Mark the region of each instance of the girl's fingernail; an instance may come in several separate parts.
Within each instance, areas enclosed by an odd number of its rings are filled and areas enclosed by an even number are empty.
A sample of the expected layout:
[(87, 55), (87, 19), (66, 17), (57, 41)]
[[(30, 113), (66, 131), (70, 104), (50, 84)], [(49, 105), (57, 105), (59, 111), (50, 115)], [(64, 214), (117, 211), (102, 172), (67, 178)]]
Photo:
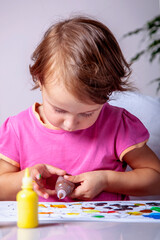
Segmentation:
[(47, 198), (49, 197), (47, 193), (45, 193), (44, 196), (45, 199), (49, 199)]
[(39, 174), (35, 177), (39, 180), (41, 179), (41, 174)]
[(33, 185), (33, 189), (36, 190), (37, 188), (37, 187), (34, 183)]

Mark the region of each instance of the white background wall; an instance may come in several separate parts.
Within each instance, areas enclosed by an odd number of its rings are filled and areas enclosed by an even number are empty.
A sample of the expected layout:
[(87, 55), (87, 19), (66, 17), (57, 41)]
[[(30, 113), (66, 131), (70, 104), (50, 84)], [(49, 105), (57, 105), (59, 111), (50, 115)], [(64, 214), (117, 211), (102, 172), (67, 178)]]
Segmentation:
[[(140, 41), (141, 37), (136, 36), (131, 38), (122, 39), (123, 34), (142, 26), (146, 21), (151, 19), (155, 16), (159, 14), (159, 0), (78, 0), (13, 0), (0, 0), (0, 124), (9, 116), (17, 113), (30, 106), (36, 101), (41, 101), (40, 93), (39, 90), (31, 91), (32, 85), (32, 81), (29, 72), (30, 57), (35, 48), (40, 41), (41, 37), (50, 25), (59, 19), (71, 16), (73, 14), (85, 14), (95, 17), (107, 25), (114, 34), (119, 42), (126, 59), (129, 60), (141, 47)], [(157, 78), (160, 74), (158, 63), (149, 64), (147, 55), (133, 65), (133, 69), (132, 80), (142, 93), (150, 96), (160, 96), (160, 94), (156, 95), (156, 84), (148, 84), (152, 79)]]

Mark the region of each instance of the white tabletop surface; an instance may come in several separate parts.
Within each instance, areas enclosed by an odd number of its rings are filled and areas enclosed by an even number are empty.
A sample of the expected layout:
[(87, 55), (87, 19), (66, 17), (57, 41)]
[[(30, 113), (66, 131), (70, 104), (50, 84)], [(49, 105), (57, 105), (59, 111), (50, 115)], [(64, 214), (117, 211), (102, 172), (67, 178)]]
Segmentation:
[(107, 222), (68, 222), (60, 223), (40, 224), (37, 228), (31, 229), (19, 229), (15, 223), (8, 223), (10, 222), (5, 223), (1, 222), (0, 225), (0, 239), (3, 240), (55, 240), (91, 240), (89, 239), (96, 240), (101, 240), (105, 239), (112, 240), (160, 240), (160, 223), (141, 223)]
[[(132, 221), (133, 219), (129, 217), (130, 215), (126, 218), (122, 218), (118, 219), (113, 218), (105, 219), (107, 221), (103, 221), (103, 218), (100, 218), (99, 221), (94, 219), (94, 221), (80, 221), (80, 219), (74, 220), (77, 218), (72, 218), (68, 221), (59, 220), (51, 218), (45, 219), (39, 219), (39, 225), (37, 228), (29, 229), (21, 229), (17, 227), (16, 222), (16, 202), (1, 202), (0, 207), (0, 240), (64, 240), (101, 240), (105, 239), (110, 240), (160, 240), (160, 220), (155, 220), (151, 218), (145, 218), (140, 216), (136, 218)], [(133, 202), (129, 201), (126, 203), (133, 205)], [(132, 211), (136, 211), (134, 209), (139, 209), (139, 207), (134, 207)], [(107, 206), (112, 203), (106, 202)], [(143, 204), (144, 208), (149, 205)], [(154, 204), (157, 202), (155, 200)], [(125, 202), (122, 203), (125, 205)]]

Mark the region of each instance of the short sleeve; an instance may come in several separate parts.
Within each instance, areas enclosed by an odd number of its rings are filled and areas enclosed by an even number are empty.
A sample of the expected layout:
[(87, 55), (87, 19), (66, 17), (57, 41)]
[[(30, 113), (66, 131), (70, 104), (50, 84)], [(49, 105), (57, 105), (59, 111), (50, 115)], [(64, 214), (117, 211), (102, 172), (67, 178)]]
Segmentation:
[(148, 131), (140, 120), (135, 116), (130, 113), (124, 109), (122, 113), (121, 121), (120, 122), (117, 133), (116, 140), (115, 145), (116, 143), (116, 154), (120, 160), (122, 160), (124, 155), (128, 152), (136, 148), (142, 147), (148, 140), (149, 138), (149, 133)]
[(0, 158), (8, 162), (17, 167), (19, 167), (19, 150), (18, 152), (19, 146), (19, 141), (18, 136), (17, 136), (14, 128), (12, 124), (12, 118), (8, 118), (2, 125), (0, 128)]

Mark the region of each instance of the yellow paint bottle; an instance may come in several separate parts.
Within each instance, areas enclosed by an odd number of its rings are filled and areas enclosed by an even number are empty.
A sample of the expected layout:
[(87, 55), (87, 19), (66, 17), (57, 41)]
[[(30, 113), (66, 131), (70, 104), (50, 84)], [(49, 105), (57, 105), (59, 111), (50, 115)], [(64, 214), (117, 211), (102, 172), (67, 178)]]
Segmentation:
[(29, 174), (29, 170), (30, 169), (26, 168), (24, 176), (22, 180), (22, 189), (17, 195), (17, 205), (18, 217), (17, 226), (20, 228), (33, 228), (38, 226), (38, 197), (36, 193), (33, 189), (33, 186), (32, 179)]

